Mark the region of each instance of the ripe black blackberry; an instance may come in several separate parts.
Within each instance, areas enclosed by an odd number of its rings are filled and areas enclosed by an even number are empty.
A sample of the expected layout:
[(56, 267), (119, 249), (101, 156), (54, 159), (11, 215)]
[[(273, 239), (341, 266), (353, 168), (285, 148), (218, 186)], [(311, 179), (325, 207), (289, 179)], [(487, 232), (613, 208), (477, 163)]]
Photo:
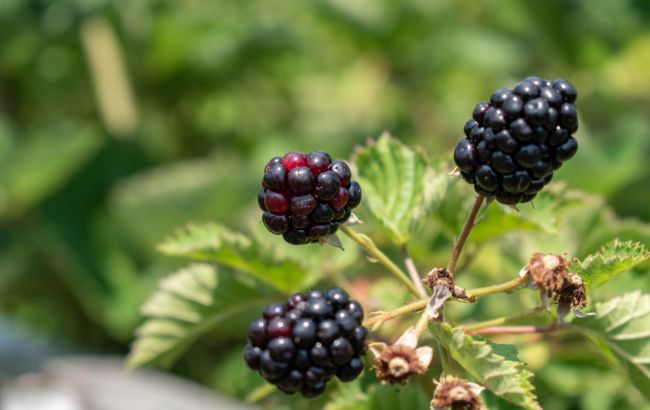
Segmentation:
[(361, 201), (362, 193), (359, 184), (351, 179), (351, 171), (347, 164), (341, 160), (332, 161), (329, 155), (321, 151), (315, 151), (308, 154), (300, 152), (290, 152), (281, 157), (274, 157), (267, 163), (262, 181), (262, 188), (258, 193), (258, 203), (263, 212), (262, 221), (270, 232), (282, 236), (288, 242), (295, 245), (318, 242), (320, 238), (336, 233), (340, 224), (345, 222), (350, 216), (353, 208), (357, 207)]
[(269, 382), (285, 393), (292, 394), (299, 392), (306, 397), (316, 397), (324, 391), (326, 383), (335, 375), (343, 382), (351, 381), (358, 377), (364, 367), (363, 356), (367, 349), (366, 342), (367, 330), (361, 325), (363, 318), (363, 311), (359, 303), (350, 299), (347, 293), (339, 288), (333, 288), (325, 292), (316, 290), (305, 293), (298, 293), (291, 295), (286, 303), (273, 303), (263, 310), (263, 317), (252, 322), (249, 328), (249, 343), (244, 350), (244, 360), (250, 368), (257, 371)]
[(476, 192), (487, 197), (495, 197), (498, 202), (511, 205), (530, 201), (553, 178), (553, 172), (576, 153), (578, 145), (572, 135), (578, 128), (577, 112), (575, 102), (578, 93), (570, 82), (561, 79), (550, 81), (535, 77), (528, 77), (511, 90), (499, 89), (492, 94), (489, 102), (480, 102), (474, 109), (472, 116), (464, 126), (465, 137), (455, 147), (454, 160), (463, 179), (474, 186)]

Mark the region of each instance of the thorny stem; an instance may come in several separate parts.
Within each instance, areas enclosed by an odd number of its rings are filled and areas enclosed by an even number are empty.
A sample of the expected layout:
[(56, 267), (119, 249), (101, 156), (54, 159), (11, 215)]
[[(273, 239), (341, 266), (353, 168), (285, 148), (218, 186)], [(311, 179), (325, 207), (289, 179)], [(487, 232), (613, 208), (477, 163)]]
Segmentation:
[(419, 291), (415, 286), (408, 278), (408, 276), (379, 249), (371, 238), (363, 234), (358, 233), (346, 226), (341, 226), (340, 229), (343, 232), (362, 247), (373, 257), (380, 263), (386, 267), (395, 277), (405, 285), (414, 296), (420, 297)]
[(527, 275), (522, 277), (518, 277), (505, 283), (493, 285), (485, 287), (467, 290), (467, 294), (471, 297), (479, 297), (497, 293), (509, 292), (519, 287), (525, 285), (528, 281)]
[(427, 298), (427, 293), (425, 289), (423, 284), (422, 279), (419, 274), (411, 256), (405, 243), (401, 248), (402, 254), (406, 268), (411, 280), (414, 284), (418, 291), (420, 298)]
[(496, 335), (519, 334), (525, 334), (548, 333), (569, 328), (572, 327), (568, 324), (560, 323), (552, 323), (552, 324), (540, 326), (497, 326), (480, 329), (466, 333), (477, 335)]
[(454, 276), (457, 263), (467, 238), (469, 235), (474, 225), (477, 216), (485, 197), (479, 193), (470, 212), (463, 228), (457, 240), (456, 240), (452, 249), (452, 254), (447, 269), (451, 276)]
[(494, 319), (471, 324), (463, 325), (463, 327), (466, 333), (472, 333), (477, 330), (501, 325), (519, 320), (533, 316), (540, 312), (544, 310), (544, 306), (538, 306), (520, 314), (498, 318)]
[[(364, 321), (363, 326), (370, 327), (376, 324), (380, 325), (385, 322), (393, 319), (404, 314), (419, 311), (423, 309), (427, 306), (429, 299), (425, 298), (420, 300), (413, 302), (390, 311), (380, 312), (376, 315)], [(471, 297), (470, 301), (474, 301), (478, 297), (501, 292), (508, 292), (526, 283), (527, 281), (527, 277), (518, 278), (504, 283), (486, 287), (466, 290), (467, 294)]]

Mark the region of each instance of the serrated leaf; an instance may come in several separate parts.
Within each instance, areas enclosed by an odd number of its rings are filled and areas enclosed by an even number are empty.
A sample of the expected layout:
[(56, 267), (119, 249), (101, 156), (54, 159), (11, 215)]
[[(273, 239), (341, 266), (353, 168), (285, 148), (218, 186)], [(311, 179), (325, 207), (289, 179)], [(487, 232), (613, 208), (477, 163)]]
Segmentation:
[(507, 360), (504, 356), (497, 354), (492, 346), (485, 341), (475, 339), (468, 335), (461, 329), (454, 329), (447, 323), (430, 325), (431, 332), (438, 342), (442, 344), (451, 354), (454, 360), (460, 364), (478, 383), (484, 386), (496, 395), (525, 409), (537, 410), (541, 408), (533, 391), (534, 387), (529, 379), (534, 375), (526, 369), (524, 364), (518, 361)]
[(448, 181), (446, 164), (439, 160), (432, 168), (423, 153), (409, 148), (385, 133), (377, 141), (373, 141), (358, 151), (354, 160), (357, 171), (357, 177), (363, 189), (365, 200), (372, 216), (391, 240), (400, 245), (408, 242), (412, 234), (418, 227), (426, 213), (439, 204), (444, 196)]
[(570, 269), (576, 272), (583, 277), (587, 286), (592, 289), (602, 285), (613, 278), (617, 275), (628, 270), (650, 258), (650, 251), (642, 244), (638, 242), (628, 241), (624, 242), (617, 239), (603, 246), (600, 251), (587, 257), (581, 261), (577, 259), (572, 260), (570, 264)]
[(266, 253), (249, 237), (213, 223), (202, 224), (190, 224), (185, 227), (159, 245), (157, 249), (166, 255), (177, 256), (197, 260), (214, 262), (248, 274), (260, 281), (286, 293), (294, 291), (299, 287), (313, 281), (313, 275), (309, 274), (303, 266), (294, 261), (277, 259), (272, 255)]
[(514, 361), (518, 361), (518, 348), (516, 345), (508, 344), (500, 344), (489, 342), (488, 343), (494, 352), (495, 353), (504, 357), (508, 360)]
[(235, 280), (231, 275), (220, 275), (212, 265), (196, 263), (180, 270), (161, 280), (158, 288), (148, 299), (141, 310), (146, 320), (136, 331), (136, 339), (127, 360), (127, 365), (132, 368), (148, 365), (156, 365), (167, 368), (199, 337), (227, 318), (247, 310), (261, 306), (265, 299), (260, 300), (259, 293)]
[(573, 324), (597, 340), (598, 344), (604, 343), (610, 349), (604, 349), (607, 355), (612, 354), (618, 358), (633, 383), (646, 398), (650, 401), (650, 294), (643, 294), (638, 291), (623, 295), (602, 303), (597, 303), (595, 307), (595, 316), (589, 317), (574, 321)]

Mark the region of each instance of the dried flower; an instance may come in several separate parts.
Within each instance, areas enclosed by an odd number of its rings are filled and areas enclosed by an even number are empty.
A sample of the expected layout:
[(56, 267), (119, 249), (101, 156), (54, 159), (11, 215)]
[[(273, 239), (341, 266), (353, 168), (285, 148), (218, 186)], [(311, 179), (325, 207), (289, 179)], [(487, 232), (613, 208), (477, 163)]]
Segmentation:
[(428, 304), (429, 318), (436, 320), (442, 319), (442, 312), (444, 304), (449, 298), (453, 297), (459, 299), (467, 299), (468, 296), (465, 290), (455, 285), (453, 277), (446, 268), (433, 268), (423, 281), (428, 287), (432, 289), (432, 294)]
[(486, 408), (479, 394), (485, 389), (481, 386), (463, 379), (450, 376), (442, 377), (439, 382), (433, 381), (437, 385), (431, 405), (431, 410), (442, 410), (446, 409), (457, 410), (485, 410)]
[(587, 307), (589, 303), (583, 279), (576, 273), (568, 273), (563, 285), (563, 286), (558, 295), (557, 300), (558, 305), (557, 312), (558, 317), (561, 321), (570, 311), (574, 311), (577, 316), (581, 317), (585, 315), (580, 309)]
[(410, 327), (393, 345), (388, 346), (384, 343), (374, 343), (369, 346), (371, 351), (375, 356), (374, 365), (375, 371), (377, 376), (383, 384), (389, 383), (394, 384), (405, 384), (409, 377), (414, 374), (422, 374), (426, 372), (429, 366), (433, 356), (433, 352), (432, 348), (427, 346), (417, 347), (417, 336), (414, 327)]
[(576, 273), (567, 271), (568, 262), (562, 257), (558, 255), (535, 253), (520, 273), (521, 276), (529, 275), (529, 287), (536, 289), (540, 289), (542, 301), (545, 307), (550, 311), (550, 304), (555, 303), (558, 305), (557, 314), (560, 321), (572, 310), (578, 317), (582, 317), (586, 315), (579, 309), (586, 307), (589, 303), (583, 279)]
[(556, 295), (562, 287), (565, 277), (566, 261), (562, 256), (547, 254), (535, 253), (530, 259), (527, 266), (527, 270), (534, 285), (540, 288), (550, 297)]

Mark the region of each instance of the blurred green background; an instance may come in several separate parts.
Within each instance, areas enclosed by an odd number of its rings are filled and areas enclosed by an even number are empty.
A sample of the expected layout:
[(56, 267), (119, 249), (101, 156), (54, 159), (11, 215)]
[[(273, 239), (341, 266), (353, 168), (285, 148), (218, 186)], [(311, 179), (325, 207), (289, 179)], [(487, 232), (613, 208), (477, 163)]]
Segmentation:
[[(556, 173), (556, 181), (565, 180), (571, 188), (602, 195), (620, 216), (650, 222), (650, 74), (650, 2), (639, 0), (472, 1), (310, 0), (258, 1), (0, 0), (0, 314), (30, 331), (35, 337), (73, 350), (125, 354), (140, 318), (138, 309), (160, 277), (179, 264), (155, 253), (154, 245), (186, 221), (213, 220), (239, 230), (251, 221), (262, 167), (269, 157), (291, 150), (326, 150), (334, 157), (348, 158), (356, 145), (387, 130), (405, 143), (421, 145), (431, 157), (448, 156), (476, 102), (486, 98), (494, 89), (512, 85), (528, 75), (570, 79), (578, 89), (581, 120), (578, 156)], [(604, 376), (586, 371), (579, 386), (557, 380), (573, 380), (581, 364), (579, 348), (573, 357), (546, 365), (537, 380), (550, 408), (625, 408), (638, 400), (621, 398), (628, 393), (612, 389), (598, 390)], [(173, 370), (208, 384), (211, 379), (186, 361)], [(416, 250), (419, 264), (431, 266), (425, 244)], [(219, 346), (203, 346), (214, 353), (214, 366), (219, 365)], [(217, 388), (234, 394), (239, 392), (216, 383)]]

